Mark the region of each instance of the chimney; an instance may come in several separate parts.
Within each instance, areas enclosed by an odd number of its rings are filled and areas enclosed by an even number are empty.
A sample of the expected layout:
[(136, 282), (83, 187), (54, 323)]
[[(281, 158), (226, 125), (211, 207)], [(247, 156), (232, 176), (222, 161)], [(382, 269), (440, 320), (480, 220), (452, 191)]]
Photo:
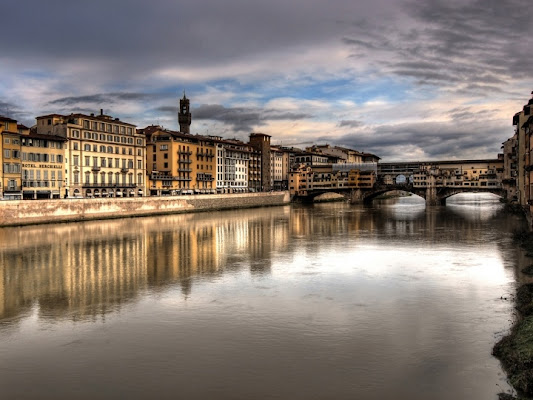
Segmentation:
[(104, 114), (103, 113), (103, 109), (100, 109), (100, 115), (103, 116)]

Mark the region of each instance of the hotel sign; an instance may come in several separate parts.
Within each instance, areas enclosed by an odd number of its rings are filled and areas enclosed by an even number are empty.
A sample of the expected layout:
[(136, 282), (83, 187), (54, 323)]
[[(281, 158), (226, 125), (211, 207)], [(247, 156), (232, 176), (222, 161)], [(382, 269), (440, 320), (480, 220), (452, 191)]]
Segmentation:
[(43, 169), (45, 168), (58, 169), (62, 169), (62, 165), (44, 164), (35, 164), (25, 163), (27, 164), (22, 164), (22, 167), (25, 168), (39, 168)]

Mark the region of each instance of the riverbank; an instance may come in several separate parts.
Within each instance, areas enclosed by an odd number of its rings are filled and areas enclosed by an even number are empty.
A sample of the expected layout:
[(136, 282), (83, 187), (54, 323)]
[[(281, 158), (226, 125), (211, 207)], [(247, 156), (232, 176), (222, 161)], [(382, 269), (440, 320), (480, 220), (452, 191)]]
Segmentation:
[(290, 196), (287, 191), (280, 192), (202, 195), (151, 197), (84, 199), (25, 200), (5, 201), (0, 202), (0, 226), (14, 226), (63, 222), (72, 222), (88, 220), (105, 219), (194, 212), (283, 205), (290, 203)]
[[(500, 393), (500, 399), (505, 400), (523, 400), (533, 398), (533, 283), (527, 283), (520, 286), (516, 293), (515, 306), (518, 313), (518, 320), (511, 330), (509, 334), (496, 343), (493, 349), (493, 355), (499, 359), (503, 367), (507, 373), (509, 382), (519, 393), (517, 397), (507, 393)], [(515, 234), (514, 239), (517, 244), (525, 250), (528, 257), (533, 257), (533, 232), (520, 232)], [(530, 265), (521, 271), (527, 275), (532, 275), (533, 270)]]

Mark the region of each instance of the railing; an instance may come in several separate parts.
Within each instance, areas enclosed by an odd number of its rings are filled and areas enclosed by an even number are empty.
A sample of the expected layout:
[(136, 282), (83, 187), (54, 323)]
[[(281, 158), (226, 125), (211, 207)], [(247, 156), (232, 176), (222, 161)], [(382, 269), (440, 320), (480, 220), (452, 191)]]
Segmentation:
[(127, 173), (129, 170), (129, 168), (124, 167), (120, 169), (121, 173)]
[(99, 166), (92, 166), (91, 170), (95, 172), (100, 171), (101, 169), (101, 167)]
[(82, 184), (83, 189), (84, 188), (133, 188), (137, 186), (136, 184), (122, 183), (86, 183)]

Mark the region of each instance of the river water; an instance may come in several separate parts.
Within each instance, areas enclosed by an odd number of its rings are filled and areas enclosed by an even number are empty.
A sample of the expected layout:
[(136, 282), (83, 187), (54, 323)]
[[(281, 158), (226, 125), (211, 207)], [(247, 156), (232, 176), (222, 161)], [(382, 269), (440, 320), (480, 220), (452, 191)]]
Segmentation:
[(512, 242), (511, 233), (522, 225), (520, 218), (504, 214), (496, 198), (479, 195), (453, 197), (445, 207), (425, 207), (423, 199), (412, 197), (376, 202), (371, 206), (334, 203), (37, 226), (0, 229), (0, 399), (312, 399), (481, 399), (496, 399), (497, 392), (510, 391), (498, 361), (490, 355), (492, 346), (509, 328), (514, 319), (512, 295), (523, 276), (518, 272), (527, 260)]

